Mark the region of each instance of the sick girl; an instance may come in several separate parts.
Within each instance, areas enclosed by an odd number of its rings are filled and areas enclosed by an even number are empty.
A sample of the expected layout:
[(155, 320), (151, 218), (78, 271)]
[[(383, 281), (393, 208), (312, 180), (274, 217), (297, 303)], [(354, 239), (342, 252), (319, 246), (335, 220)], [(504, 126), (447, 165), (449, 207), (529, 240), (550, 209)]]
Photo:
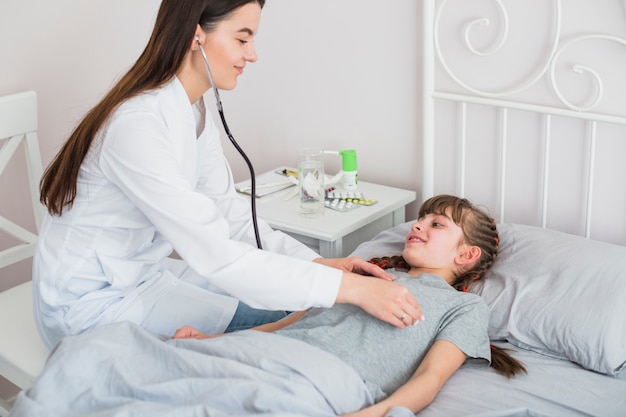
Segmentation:
[[(478, 295), (466, 291), (473, 281), (481, 279), (494, 262), (499, 247), (498, 233), (495, 223), (485, 212), (465, 199), (442, 194), (425, 201), (419, 211), (419, 217), (407, 235), (402, 256), (391, 260), (403, 260), (408, 267), (406, 272), (391, 270), (397, 278), (395, 284), (407, 287), (419, 301), (425, 317), (406, 330), (402, 331), (364, 313), (357, 306), (337, 305), (329, 309), (312, 309), (307, 312), (295, 313), (278, 322), (258, 327), (257, 330), (269, 331), (310, 344), (336, 356), (356, 370), (372, 394), (372, 403), (357, 405), (350, 416), (383, 416), (393, 407), (403, 407), (415, 413), (427, 406), (454, 372), (467, 360), (489, 363), (497, 371), (509, 377), (525, 371), (524, 367), (504, 350), (491, 346), (487, 332), (489, 317), (488, 307)], [(183, 327), (175, 333), (174, 338), (207, 338), (191, 327)]]

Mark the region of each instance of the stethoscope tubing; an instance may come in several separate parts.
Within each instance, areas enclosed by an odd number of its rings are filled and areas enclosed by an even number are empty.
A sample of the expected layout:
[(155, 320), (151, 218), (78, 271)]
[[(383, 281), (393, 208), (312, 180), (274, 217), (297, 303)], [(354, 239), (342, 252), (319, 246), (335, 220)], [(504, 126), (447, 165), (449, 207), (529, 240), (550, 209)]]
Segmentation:
[(218, 90), (214, 81), (212, 73), (204, 49), (198, 40), (198, 46), (205, 64), (214, 93), (217, 109), (223, 126), (228, 138), (247, 164), (251, 179), (251, 195), (250, 199), (251, 203), (251, 213), (257, 248), (263, 250), (258, 225), (256, 210), (256, 180), (253, 166), (250, 160), (243, 150), (236, 141), (230, 130), (226, 120)]

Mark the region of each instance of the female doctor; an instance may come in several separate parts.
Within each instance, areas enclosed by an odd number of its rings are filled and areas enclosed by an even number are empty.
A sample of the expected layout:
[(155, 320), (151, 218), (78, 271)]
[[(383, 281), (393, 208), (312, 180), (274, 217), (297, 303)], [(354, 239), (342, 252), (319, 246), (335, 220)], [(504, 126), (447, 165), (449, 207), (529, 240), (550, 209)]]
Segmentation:
[[(244, 328), (279, 319), (285, 313), (266, 310), (300, 310), (315, 306), (328, 307), (336, 303), (351, 303), (401, 329), (422, 319), (421, 309), (411, 294), (376, 266), (356, 258), (324, 259), (297, 241), (259, 221), (262, 250), (256, 247), (248, 200), (235, 193), (231, 171), (220, 144), (219, 131), (206, 110), (203, 96), (210, 88), (233, 89), (248, 62), (257, 61), (253, 40), (258, 28), (264, 0), (163, 0), (148, 45), (135, 64), (82, 120), (46, 170), (41, 182), (41, 201), (48, 208), (34, 261), (35, 315), (42, 338), (50, 348), (64, 335), (80, 333), (93, 327), (114, 321), (132, 321), (155, 333), (170, 334), (186, 323), (210, 334)], [(169, 257), (174, 249), (181, 259)]]

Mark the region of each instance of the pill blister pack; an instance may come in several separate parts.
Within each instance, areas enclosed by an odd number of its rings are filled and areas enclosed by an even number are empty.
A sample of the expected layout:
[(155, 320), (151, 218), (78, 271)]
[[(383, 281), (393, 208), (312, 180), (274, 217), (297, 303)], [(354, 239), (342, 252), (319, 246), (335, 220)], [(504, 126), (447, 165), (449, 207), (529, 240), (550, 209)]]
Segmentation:
[(362, 206), (369, 206), (376, 204), (377, 200), (365, 198), (360, 192), (346, 191), (330, 191), (326, 193), (325, 200), (325, 207), (342, 212), (347, 212), (358, 208)]

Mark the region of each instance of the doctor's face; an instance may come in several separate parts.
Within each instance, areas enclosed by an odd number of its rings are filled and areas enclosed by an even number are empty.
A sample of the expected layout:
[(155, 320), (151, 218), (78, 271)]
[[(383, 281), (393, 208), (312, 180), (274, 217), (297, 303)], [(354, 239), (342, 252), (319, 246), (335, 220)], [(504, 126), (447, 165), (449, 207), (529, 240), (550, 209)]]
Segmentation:
[(204, 47), (217, 89), (229, 90), (235, 88), (237, 81), (237, 77), (243, 73), (245, 65), (249, 62), (256, 62), (257, 57), (253, 41), (258, 30), (261, 14), (261, 8), (257, 2), (251, 2), (235, 10), (227, 19), (220, 22), (213, 31), (208, 34)]

